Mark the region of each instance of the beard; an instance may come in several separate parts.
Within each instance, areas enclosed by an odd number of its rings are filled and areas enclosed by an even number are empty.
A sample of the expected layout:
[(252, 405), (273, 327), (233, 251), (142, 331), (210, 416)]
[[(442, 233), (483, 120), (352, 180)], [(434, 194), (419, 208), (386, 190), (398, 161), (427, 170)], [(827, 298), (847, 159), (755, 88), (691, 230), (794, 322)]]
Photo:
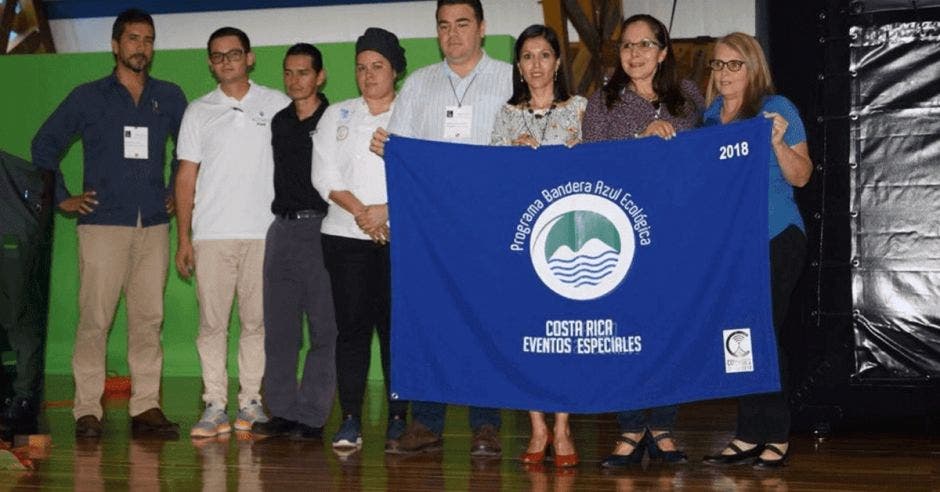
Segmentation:
[(137, 73), (140, 73), (148, 69), (151, 60), (142, 54), (135, 54), (127, 57), (120, 58), (120, 63), (127, 68)]

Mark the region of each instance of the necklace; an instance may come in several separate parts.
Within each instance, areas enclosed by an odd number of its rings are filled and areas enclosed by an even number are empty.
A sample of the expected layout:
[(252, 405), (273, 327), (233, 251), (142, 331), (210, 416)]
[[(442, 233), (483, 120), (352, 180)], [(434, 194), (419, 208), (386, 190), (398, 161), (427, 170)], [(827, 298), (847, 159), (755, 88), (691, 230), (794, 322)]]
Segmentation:
[(629, 83), (624, 89), (628, 88), (638, 96), (648, 102), (653, 103), (658, 100), (658, 96), (654, 90), (649, 93), (642, 93), (634, 83)]
[[(533, 125), (538, 129), (537, 121), (545, 120), (541, 126), (540, 138), (539, 138), (538, 143), (540, 144), (544, 143), (545, 134), (550, 123), (550, 119), (553, 112), (557, 105), (553, 102), (544, 114), (535, 113), (535, 111), (527, 101), (526, 106), (527, 112), (533, 121)], [(529, 124), (529, 120), (523, 112), (523, 121), (528, 133), (534, 137), (535, 134)]]

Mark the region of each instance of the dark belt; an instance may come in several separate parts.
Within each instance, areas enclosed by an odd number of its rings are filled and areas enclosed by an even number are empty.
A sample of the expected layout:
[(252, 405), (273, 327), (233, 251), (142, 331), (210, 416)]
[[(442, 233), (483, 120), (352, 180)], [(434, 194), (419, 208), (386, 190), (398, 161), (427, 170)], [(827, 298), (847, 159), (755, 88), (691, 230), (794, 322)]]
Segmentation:
[(276, 216), (282, 219), (289, 220), (299, 220), (308, 219), (321, 218), (325, 217), (326, 213), (322, 211), (311, 209), (307, 210), (303, 210), (291, 212), (281, 213), (276, 214)]

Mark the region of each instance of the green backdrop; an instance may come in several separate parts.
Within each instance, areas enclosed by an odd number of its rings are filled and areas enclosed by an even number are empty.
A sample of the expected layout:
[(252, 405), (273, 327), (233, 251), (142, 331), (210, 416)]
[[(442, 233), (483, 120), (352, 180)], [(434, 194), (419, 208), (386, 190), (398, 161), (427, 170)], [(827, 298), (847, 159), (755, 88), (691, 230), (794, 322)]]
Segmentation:
[[(76, 85), (106, 76), (113, 67), (112, 53), (100, 53), (0, 56), (0, 149), (30, 160), (30, 144), (33, 136), (45, 119)], [(46, 367), (49, 374), (70, 374), (74, 332), (78, 317), (78, 273), (76, 225), (75, 219), (58, 214), (55, 221), (50, 293), (49, 322)], [(164, 359), (163, 373), (167, 376), (197, 376), (201, 374), (195, 343), (198, 326), (198, 310), (194, 285), (179, 278), (172, 266), (176, 234), (174, 221), (171, 225), (171, 265), (165, 295), (165, 316), (163, 333)], [(206, 62), (206, 52), (201, 49), (177, 50), (159, 50), (159, 36), (158, 47), (151, 72), (154, 77), (178, 83), (191, 101), (216, 87)], [(335, 102), (358, 96), (354, 75), (354, 43), (318, 44), (323, 54), (328, 80), (324, 90), (330, 100)], [(256, 47), (256, 65), (250, 77), (258, 83), (282, 90), (281, 63), (287, 46)], [(116, 314), (108, 345), (108, 372), (127, 375), (126, 352), (126, 314), (122, 302)], [(406, 50), (409, 71), (441, 60), (436, 39), (409, 39), (401, 41)], [(61, 165), (69, 190), (74, 193), (82, 189), (81, 143), (77, 140), (64, 157)], [(487, 53), (494, 58), (510, 60), (513, 39), (508, 36), (489, 36), (486, 42)], [(230, 377), (237, 374), (237, 315), (233, 311), (229, 342)], [(374, 346), (370, 378), (382, 378)]]

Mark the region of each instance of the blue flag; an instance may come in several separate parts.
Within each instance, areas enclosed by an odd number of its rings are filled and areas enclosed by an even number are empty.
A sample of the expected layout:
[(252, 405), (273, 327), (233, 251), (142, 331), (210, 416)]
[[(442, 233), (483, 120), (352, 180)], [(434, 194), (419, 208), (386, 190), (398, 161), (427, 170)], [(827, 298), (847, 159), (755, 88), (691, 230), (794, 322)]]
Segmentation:
[(508, 408), (591, 413), (633, 409), (779, 390), (778, 365), (770, 309), (768, 219), (769, 120), (760, 119), (685, 132), (668, 142), (657, 138), (538, 148), (476, 146), (415, 140), (394, 136), (387, 144), (385, 154), (390, 206), (392, 279), (391, 389), (394, 398)]

